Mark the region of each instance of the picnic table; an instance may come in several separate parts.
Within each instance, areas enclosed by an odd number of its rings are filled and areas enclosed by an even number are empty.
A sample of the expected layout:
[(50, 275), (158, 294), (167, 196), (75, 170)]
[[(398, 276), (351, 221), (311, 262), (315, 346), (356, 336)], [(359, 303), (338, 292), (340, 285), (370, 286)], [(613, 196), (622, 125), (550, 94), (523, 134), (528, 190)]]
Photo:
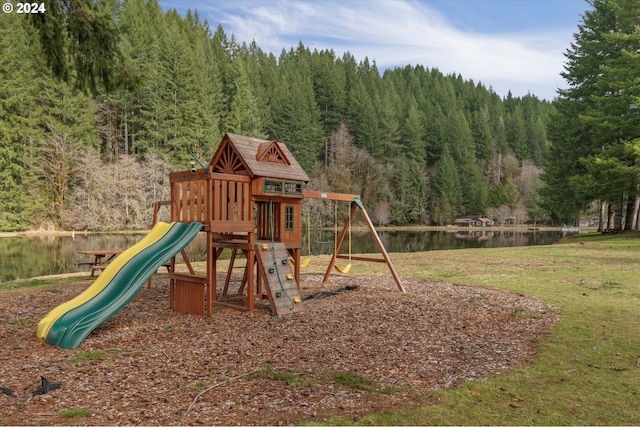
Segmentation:
[(94, 260), (87, 262), (81, 262), (77, 265), (86, 265), (90, 266), (91, 270), (91, 276), (94, 276), (94, 273), (99, 270), (104, 270), (111, 261), (118, 255), (124, 251), (112, 250), (86, 250), (82, 251), (78, 251), (79, 253), (92, 256)]

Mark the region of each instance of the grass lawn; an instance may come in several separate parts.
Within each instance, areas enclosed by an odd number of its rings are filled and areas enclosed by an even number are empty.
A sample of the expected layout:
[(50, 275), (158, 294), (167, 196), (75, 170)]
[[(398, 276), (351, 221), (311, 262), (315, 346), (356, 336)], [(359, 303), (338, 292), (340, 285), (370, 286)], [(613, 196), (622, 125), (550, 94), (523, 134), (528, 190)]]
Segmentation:
[[(538, 358), (532, 365), (495, 377), (470, 383), (452, 390), (438, 392), (434, 397), (435, 403), (412, 410), (370, 415), (358, 424), (384, 425), (639, 425), (640, 420), (640, 233), (624, 234), (610, 236), (590, 235), (576, 237), (555, 245), (488, 249), (468, 249), (391, 255), (400, 276), (438, 279), (459, 283), (506, 289), (537, 297), (561, 309), (561, 319), (556, 325), (550, 338), (542, 344)], [(357, 263), (352, 271), (359, 272), (373, 267), (377, 273), (386, 274), (385, 265)], [(333, 419), (333, 424), (349, 424), (345, 420)]]

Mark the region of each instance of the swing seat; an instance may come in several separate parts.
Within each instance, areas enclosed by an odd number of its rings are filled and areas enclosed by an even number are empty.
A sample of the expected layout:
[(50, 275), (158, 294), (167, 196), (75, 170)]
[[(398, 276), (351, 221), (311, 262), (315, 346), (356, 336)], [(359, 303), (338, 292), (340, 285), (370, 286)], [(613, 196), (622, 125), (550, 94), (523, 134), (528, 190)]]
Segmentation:
[(340, 268), (336, 263), (334, 266), (337, 271), (343, 274), (345, 274), (349, 272), (351, 268), (352, 264), (350, 263), (343, 268)]
[[(304, 268), (310, 263), (311, 257), (307, 257), (305, 260), (301, 261), (300, 266), (302, 268)], [(293, 264), (295, 265), (295, 261), (293, 258), (289, 257), (289, 261)]]

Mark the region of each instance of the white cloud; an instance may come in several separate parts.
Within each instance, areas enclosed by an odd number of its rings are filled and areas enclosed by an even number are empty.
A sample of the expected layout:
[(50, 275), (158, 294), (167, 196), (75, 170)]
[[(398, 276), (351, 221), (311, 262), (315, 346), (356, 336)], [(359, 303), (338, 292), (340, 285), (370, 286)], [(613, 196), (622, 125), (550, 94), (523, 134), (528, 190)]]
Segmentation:
[(351, 1), (299, 1), (251, 1), (196, 3), (199, 13), (211, 23), (221, 23), (228, 35), (234, 34), (237, 41), (249, 43), (254, 40), (265, 51), (278, 55), (283, 49), (287, 50), (301, 41), (309, 49), (333, 49), (339, 57), (347, 50), (359, 61), (367, 57), (381, 69), (420, 64), (428, 68), (437, 68), (445, 74), (458, 73), (466, 80), (472, 79), (494, 89), (500, 96), (505, 96), (510, 89), (515, 96), (524, 96), (529, 92), (550, 101), (555, 95), (555, 89), (565, 83), (559, 75), (564, 61), (563, 53), (571, 41), (572, 27), (565, 32), (545, 31), (505, 34), (497, 30), (495, 34), (475, 33), (458, 29), (441, 14), (427, 3), (409, 0)]

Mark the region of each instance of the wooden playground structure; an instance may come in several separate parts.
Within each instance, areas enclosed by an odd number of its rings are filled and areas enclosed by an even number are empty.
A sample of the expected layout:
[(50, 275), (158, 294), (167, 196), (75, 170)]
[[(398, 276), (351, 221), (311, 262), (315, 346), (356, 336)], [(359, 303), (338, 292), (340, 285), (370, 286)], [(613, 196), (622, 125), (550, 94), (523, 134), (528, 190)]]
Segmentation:
[[(358, 257), (349, 255), (351, 260), (381, 262), (386, 263), (400, 291), (405, 291), (397, 273), (358, 195), (309, 191), (302, 189), (310, 179), (283, 143), (227, 133), (223, 138), (209, 165), (198, 168), (193, 159), (190, 170), (170, 173), (171, 201), (156, 203), (156, 217), (159, 205), (170, 205), (171, 221), (198, 222), (203, 224), (202, 232), (206, 233), (206, 275), (196, 275), (184, 251), (181, 253), (189, 272), (180, 274), (175, 268), (175, 257), (170, 264), (170, 307), (175, 310), (194, 314), (211, 316), (214, 304), (253, 312), (255, 301), (268, 299), (274, 313), (280, 315), (303, 310), (299, 293), (302, 238), (302, 203), (305, 198), (311, 198), (350, 203), (349, 215), (336, 242), (335, 251), (322, 281), (327, 282), (337, 259), (347, 257), (339, 253), (356, 211), (360, 211), (383, 258)], [(224, 249), (231, 249), (231, 255), (221, 293), (217, 289), (217, 265)], [(237, 289), (232, 289), (232, 273), (240, 257), (245, 259), (243, 275)]]

